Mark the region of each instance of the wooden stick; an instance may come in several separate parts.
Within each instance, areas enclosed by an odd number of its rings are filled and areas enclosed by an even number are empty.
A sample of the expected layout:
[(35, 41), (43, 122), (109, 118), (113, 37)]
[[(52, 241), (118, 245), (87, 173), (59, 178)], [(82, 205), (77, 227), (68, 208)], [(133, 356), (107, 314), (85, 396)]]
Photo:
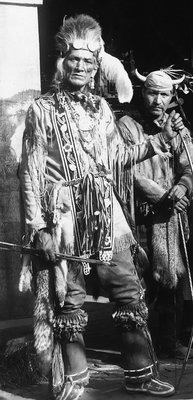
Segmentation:
[[(35, 249), (30, 247), (18, 245), (16, 244), (4, 242), (0, 241), (0, 250), (6, 250), (13, 251), (21, 253), (30, 254), (36, 256), (40, 256), (43, 254), (43, 250)], [(81, 256), (77, 256), (60, 253), (56, 253), (56, 258), (60, 258), (65, 259), (71, 261), (82, 262), (92, 264), (101, 265), (112, 266), (116, 266), (116, 264), (111, 262), (107, 262), (101, 261), (97, 259), (87, 258)]]

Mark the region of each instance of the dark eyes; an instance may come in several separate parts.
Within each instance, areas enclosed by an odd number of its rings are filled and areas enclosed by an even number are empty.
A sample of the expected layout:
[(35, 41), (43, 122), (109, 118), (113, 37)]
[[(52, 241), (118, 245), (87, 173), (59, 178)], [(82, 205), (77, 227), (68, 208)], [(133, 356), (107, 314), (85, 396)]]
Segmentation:
[(90, 59), (82, 59), (74, 58), (70, 58), (69, 60), (74, 63), (77, 63), (82, 62), (86, 64), (93, 64), (93, 61)]
[[(161, 95), (161, 97), (165, 98), (169, 97), (169, 94), (167, 93), (159, 93), (160, 97)], [(149, 95), (153, 97), (157, 96), (158, 95), (158, 93), (150, 92), (149, 91)]]

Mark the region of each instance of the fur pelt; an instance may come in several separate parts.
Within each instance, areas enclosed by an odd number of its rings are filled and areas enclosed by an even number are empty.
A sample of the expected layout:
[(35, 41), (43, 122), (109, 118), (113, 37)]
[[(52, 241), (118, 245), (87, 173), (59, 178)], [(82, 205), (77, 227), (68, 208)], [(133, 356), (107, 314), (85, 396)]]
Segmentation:
[(53, 343), (53, 327), (52, 329), (54, 315), (53, 302), (52, 292), (50, 282), (50, 274), (48, 269), (38, 271), (37, 275), (35, 304), (34, 305), (34, 346), (36, 350), (37, 355), (40, 369), (43, 375), (47, 375), (50, 370), (52, 361)]
[[(60, 306), (63, 306), (67, 291), (67, 282), (68, 266), (66, 260), (58, 259), (51, 269), (47, 267), (44, 260), (37, 258), (35, 261), (35, 268), (36, 272), (35, 285), (34, 326), (34, 344), (38, 357), (40, 369), (46, 376), (51, 368), (53, 349), (53, 329), (54, 307), (54, 301), (55, 295)], [(59, 184), (53, 186), (49, 195), (49, 211), (52, 218), (50, 222), (50, 226), (47, 228), (51, 236), (55, 253), (73, 253), (74, 245), (74, 240), (73, 227), (68, 188), (67, 188)]]
[[(69, 191), (69, 187), (62, 186), (62, 183), (58, 183), (53, 186), (52, 191), (50, 196), (49, 207), (50, 212), (53, 217), (52, 221), (51, 230), (52, 237), (54, 244), (56, 253), (63, 253), (74, 254), (74, 233), (70, 198)], [(64, 303), (67, 290), (67, 278), (68, 268), (66, 260), (59, 259), (57, 263), (54, 268), (55, 274), (55, 281), (56, 293), (60, 306), (62, 307)]]
[(178, 282), (178, 278), (185, 273), (185, 268), (181, 250), (180, 241), (180, 231), (177, 214), (173, 214), (166, 222), (154, 221), (152, 228), (152, 255), (153, 273), (155, 280), (161, 283), (165, 286), (171, 288), (175, 288)]

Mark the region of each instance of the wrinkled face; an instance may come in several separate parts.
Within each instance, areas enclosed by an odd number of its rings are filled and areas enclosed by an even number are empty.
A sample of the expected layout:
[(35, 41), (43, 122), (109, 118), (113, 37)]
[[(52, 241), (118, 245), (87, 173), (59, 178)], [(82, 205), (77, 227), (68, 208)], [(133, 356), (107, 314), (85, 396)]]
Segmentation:
[(142, 93), (144, 101), (145, 106), (147, 110), (155, 119), (161, 117), (168, 107), (172, 97), (173, 96), (172, 91), (168, 90), (165, 90), (161, 91), (145, 88), (144, 88)]
[(92, 75), (97, 67), (96, 59), (93, 53), (88, 50), (78, 49), (80, 50), (72, 49), (69, 54), (65, 58), (63, 63), (64, 71), (64, 83), (73, 90), (79, 90), (83, 89), (88, 82), (89, 82)]

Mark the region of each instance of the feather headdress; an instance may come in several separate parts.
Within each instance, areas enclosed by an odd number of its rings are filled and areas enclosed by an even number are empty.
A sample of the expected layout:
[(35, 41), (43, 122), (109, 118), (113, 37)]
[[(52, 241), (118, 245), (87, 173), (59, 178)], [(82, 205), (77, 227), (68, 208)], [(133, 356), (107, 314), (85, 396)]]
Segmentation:
[(56, 35), (56, 47), (63, 56), (71, 49), (69, 48), (79, 49), (83, 48), (88, 50), (96, 54), (100, 52), (102, 46), (101, 37), (101, 28), (97, 21), (91, 17), (84, 14), (80, 14), (79, 16), (73, 17), (68, 18), (64, 17), (63, 21), (63, 25), (61, 27), (59, 31)]
[(57, 67), (62, 73), (63, 61), (68, 53), (72, 49), (82, 49), (91, 51), (94, 55), (98, 64), (98, 68), (102, 71), (101, 72), (108, 81), (112, 81), (115, 85), (118, 97), (120, 103), (131, 101), (133, 94), (132, 84), (128, 75), (123, 65), (119, 59), (105, 52), (101, 28), (98, 22), (93, 18), (84, 14), (80, 14), (79, 16), (68, 18), (64, 17), (63, 24), (56, 36), (56, 47), (60, 54), (60, 56), (57, 62)]

